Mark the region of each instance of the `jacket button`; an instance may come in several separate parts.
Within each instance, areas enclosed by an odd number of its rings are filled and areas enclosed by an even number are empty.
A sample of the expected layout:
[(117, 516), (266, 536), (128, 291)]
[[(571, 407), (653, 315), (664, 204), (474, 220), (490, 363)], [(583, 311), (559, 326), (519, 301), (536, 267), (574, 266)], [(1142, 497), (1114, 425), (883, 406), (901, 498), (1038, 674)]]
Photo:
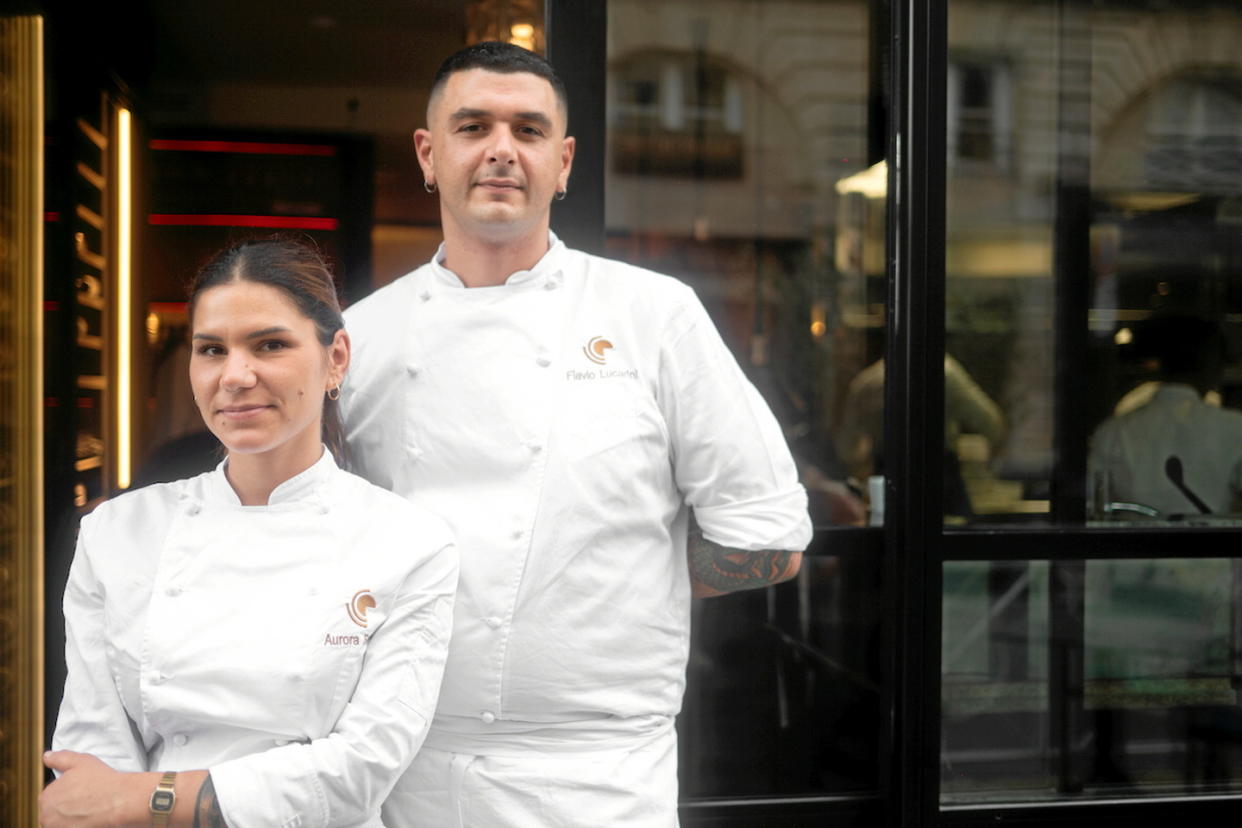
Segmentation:
[(496, 719), (495, 714), (490, 711), (485, 711), (480, 714), (480, 718), (484, 723), (489, 724), (493, 723)]
[(495, 616), (491, 616), (486, 619), (485, 623), (493, 629), (497, 629), (502, 626), (503, 620), (499, 617)]
[(178, 733), (174, 735), (172, 740), (174, 745), (178, 746), (178, 747), (186, 745), (188, 741), (188, 737), (182, 733)]
[(536, 361), (539, 366), (543, 367), (547, 367), (551, 364), (551, 360), (545, 356), (539, 356)]

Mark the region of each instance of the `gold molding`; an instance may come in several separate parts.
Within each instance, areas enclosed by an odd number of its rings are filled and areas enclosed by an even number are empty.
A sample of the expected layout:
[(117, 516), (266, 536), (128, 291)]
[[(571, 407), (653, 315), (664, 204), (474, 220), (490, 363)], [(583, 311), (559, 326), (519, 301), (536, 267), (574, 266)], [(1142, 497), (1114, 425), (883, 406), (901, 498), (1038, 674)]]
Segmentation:
[(5, 205), (0, 231), (4, 260), (0, 273), (0, 312), (7, 316), (0, 330), (0, 351), (11, 355), (12, 361), (0, 375), (0, 421), (5, 427), (0, 445), (0, 463), (11, 471), (0, 487), (0, 611), (10, 623), (0, 624), (0, 685), (0, 724), (0, 825), (32, 825), (37, 821), (37, 797), (44, 779), (40, 759), (43, 742), (43, 611), (43, 305), (44, 163), (43, 152), (43, 28), (40, 16), (0, 16), (0, 65), (6, 88), (0, 115), (0, 164), (6, 168), (0, 178), (0, 199)]

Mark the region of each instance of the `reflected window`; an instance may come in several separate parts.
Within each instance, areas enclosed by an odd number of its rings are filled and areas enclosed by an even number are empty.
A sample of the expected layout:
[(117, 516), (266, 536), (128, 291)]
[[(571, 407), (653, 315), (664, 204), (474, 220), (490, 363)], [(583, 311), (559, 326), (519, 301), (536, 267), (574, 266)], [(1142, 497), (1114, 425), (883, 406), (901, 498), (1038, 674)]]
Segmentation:
[(613, 169), (619, 173), (681, 177), (740, 178), (744, 157), (742, 83), (722, 62), (698, 53), (643, 52), (628, 58), (614, 70), (615, 103), (611, 110)]
[(1242, 78), (1227, 79), (1182, 79), (1169, 83), (1153, 98), (1148, 115), (1147, 130), (1146, 177), (1150, 186), (1177, 191), (1242, 192), (1242, 135), (1238, 132), (1242, 119)]
[(1236, 791), (1242, 782), (1242, 709), (1239, 705), (1239, 631), (1234, 610), (1241, 594), (1238, 561), (1154, 559), (1069, 563), (1023, 562), (949, 563), (944, 571), (942, 691), (942, 802), (947, 804), (1052, 799), (1069, 794), (1090, 797), (1143, 794), (1183, 794), (1200, 790)]
[(1010, 74), (1008, 64), (1000, 60), (951, 58), (947, 70), (947, 135), (949, 162), (968, 164), (987, 164), (1001, 171), (1009, 168), (1012, 126)]

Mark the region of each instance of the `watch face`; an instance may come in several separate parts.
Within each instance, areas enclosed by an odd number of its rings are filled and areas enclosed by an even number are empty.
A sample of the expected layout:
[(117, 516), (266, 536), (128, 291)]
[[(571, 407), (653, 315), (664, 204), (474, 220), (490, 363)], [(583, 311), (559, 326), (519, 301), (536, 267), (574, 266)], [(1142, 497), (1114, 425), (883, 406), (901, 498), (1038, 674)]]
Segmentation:
[(174, 793), (170, 791), (157, 790), (153, 794), (150, 803), (150, 807), (151, 811), (165, 813), (172, 811), (175, 799)]

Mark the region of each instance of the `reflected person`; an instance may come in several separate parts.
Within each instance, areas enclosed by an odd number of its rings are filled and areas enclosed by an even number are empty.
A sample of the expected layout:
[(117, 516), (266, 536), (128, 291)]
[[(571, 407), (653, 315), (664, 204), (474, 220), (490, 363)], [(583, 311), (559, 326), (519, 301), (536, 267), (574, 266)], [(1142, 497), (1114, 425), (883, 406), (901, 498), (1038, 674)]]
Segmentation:
[(462, 572), (444, 688), (427, 743), (383, 809), (388, 826), (669, 826), (677, 824), (676, 733), (688, 655), (691, 598), (769, 585), (793, 577), (811, 533), (806, 498), (779, 426), (728, 350), (694, 292), (670, 277), (570, 249), (549, 230), (551, 203), (566, 194), (574, 153), (564, 87), (546, 60), (517, 46), (492, 42), (471, 46), (445, 60), (432, 85), (425, 128), (415, 131), (415, 146), (427, 189), (439, 194), (444, 241), (433, 260), (351, 307), (346, 315), (357, 359), (342, 399), (349, 444), (363, 474), (446, 517), (460, 541)]
[(446, 526), (424, 510), (339, 468), (332, 452), (342, 450), (337, 398), (351, 355), (330, 272), (314, 249), (291, 241), (261, 239), (220, 252), (196, 277), (188, 305), (193, 340), (189, 379), (202, 419), (228, 452), (214, 472), (122, 493), (83, 518), (65, 595), (67, 681), (47, 765), (58, 774), (39, 799), (41, 825), (379, 826), (379, 805), (426, 736), (446, 659), (457, 573), (456, 551)]
[[(1225, 341), (1219, 324), (1199, 316), (1167, 313), (1147, 320), (1136, 332), (1136, 345), (1155, 358), (1160, 383), (1149, 401), (1121, 415), (1110, 417), (1098, 427), (1091, 438), (1088, 467), (1092, 498), (1102, 509), (1113, 503), (1132, 504), (1165, 515), (1202, 513), (1196, 497), (1211, 514), (1237, 513), (1242, 495), (1242, 412), (1218, 407), (1204, 399), (1219, 389), (1225, 362)], [(1169, 458), (1177, 458), (1183, 485), (1171, 480)]]
[[(961, 473), (956, 446), (962, 434), (981, 435), (994, 453), (1005, 437), (1006, 420), (1001, 408), (983, 389), (956, 358), (946, 354), (944, 360), (945, 416), (944, 420), (945, 476), (944, 504), (947, 513), (970, 516), (973, 512)], [(852, 476), (862, 481), (872, 474), (883, 474), (883, 419), (885, 384), (885, 361), (880, 359), (864, 368), (848, 385), (840, 420), (833, 439), (838, 453)]]

